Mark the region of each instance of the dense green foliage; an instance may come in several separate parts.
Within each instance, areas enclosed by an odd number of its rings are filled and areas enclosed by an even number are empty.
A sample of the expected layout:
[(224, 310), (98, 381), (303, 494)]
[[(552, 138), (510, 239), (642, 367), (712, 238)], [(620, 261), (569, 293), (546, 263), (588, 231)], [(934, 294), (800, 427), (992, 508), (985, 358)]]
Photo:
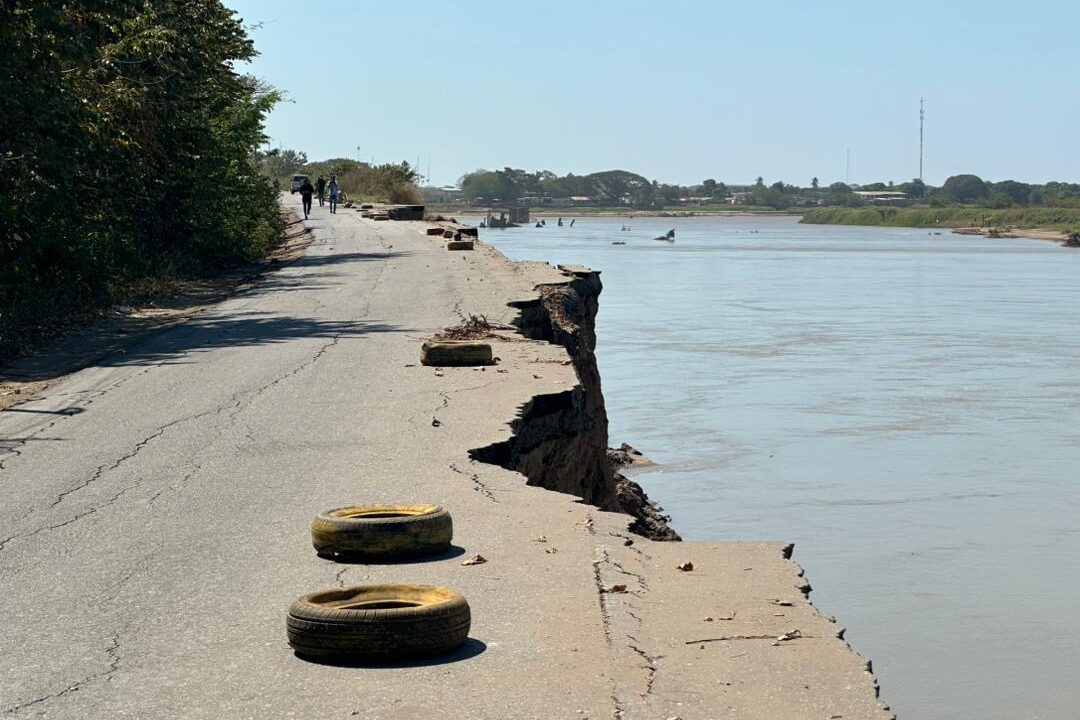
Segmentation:
[(1043, 228), (1063, 230), (1080, 229), (1080, 208), (1037, 207), (996, 209), (972, 207), (917, 208), (854, 208), (826, 207), (806, 210), (801, 221), (810, 224), (875, 225), (905, 227), (988, 227)]
[(238, 19), (218, 0), (72, 0), (61, 2), (6, 0), (0, 4), (0, 45), (5, 51), (0, 74), (0, 174), (5, 200), (0, 210), (0, 355), (9, 354), (59, 317), (114, 301), (130, 283), (143, 278), (197, 274), (257, 256), (281, 235), (274, 189), (252, 160), (262, 138), (262, 122), (277, 95), (232, 68), (255, 53)]

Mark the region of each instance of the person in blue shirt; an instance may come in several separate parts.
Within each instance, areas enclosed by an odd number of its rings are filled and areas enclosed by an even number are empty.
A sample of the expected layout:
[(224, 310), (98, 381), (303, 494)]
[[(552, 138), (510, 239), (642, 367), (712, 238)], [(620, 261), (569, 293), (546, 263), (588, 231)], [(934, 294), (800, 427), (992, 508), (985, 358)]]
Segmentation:
[(336, 175), (332, 175), (327, 186), (329, 192), (330, 208), (331, 214), (336, 213), (336, 209), (339, 193), (339, 188)]

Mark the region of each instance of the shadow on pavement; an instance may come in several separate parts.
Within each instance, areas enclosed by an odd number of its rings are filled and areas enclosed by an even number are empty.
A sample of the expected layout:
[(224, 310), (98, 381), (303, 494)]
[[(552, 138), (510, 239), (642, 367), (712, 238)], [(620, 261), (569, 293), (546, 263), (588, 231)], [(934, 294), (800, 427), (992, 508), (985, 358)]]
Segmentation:
[(50, 415), (70, 416), (82, 413), (86, 409), (79, 407), (68, 407), (57, 410), (38, 410), (14, 407), (0, 409), (0, 412), (13, 413), (43, 414)]
[(435, 555), (420, 557), (408, 557), (397, 559), (378, 560), (363, 558), (352, 558), (345, 556), (341, 557), (325, 555), (319, 555), (324, 559), (340, 564), (349, 565), (377, 565), (420, 564), (442, 561), (459, 557), (467, 552), (464, 547), (452, 545), (444, 551)]
[(287, 264), (291, 267), (315, 267), (345, 263), (382, 260), (387, 260), (393, 258), (408, 257), (416, 254), (411, 252), (376, 252), (370, 253), (356, 252), (321, 255), (308, 254)]
[(354, 661), (345, 660), (337, 661), (325, 658), (316, 658), (294, 653), (297, 658), (314, 664), (344, 668), (395, 669), (427, 667), (455, 663), (471, 659), (485, 652), (487, 648), (486, 644), (479, 640), (472, 638), (468, 638), (463, 645), (449, 652), (434, 656), (422, 658), (376, 661), (372, 660), (362, 661), (358, 660)]
[[(49, 382), (91, 365), (110, 366), (137, 365), (176, 359), (187, 352), (234, 345), (243, 346), (270, 344), (306, 337), (345, 338), (398, 329), (376, 323), (342, 322), (280, 317), (199, 318), (187, 313), (231, 297), (251, 297), (283, 292), (328, 290), (350, 283), (349, 263), (386, 260), (411, 254), (407, 252), (344, 252), (338, 254), (310, 255), (266, 261), (225, 271), (215, 278), (196, 280), (177, 294), (160, 298), (147, 306), (151, 312), (107, 312), (99, 321), (82, 328), (74, 328), (38, 352), (0, 365), (0, 383)], [(343, 266), (336, 271), (328, 270), (333, 265)]]
[(193, 318), (182, 324), (152, 336), (127, 348), (121, 353), (102, 359), (98, 364), (108, 367), (145, 365), (177, 360), (188, 353), (206, 351), (228, 347), (268, 346), (300, 339), (325, 339), (329, 341), (360, 337), (374, 333), (399, 331), (399, 327), (376, 322), (323, 320), (251, 313), (246, 315), (232, 315), (225, 317), (207, 317)]

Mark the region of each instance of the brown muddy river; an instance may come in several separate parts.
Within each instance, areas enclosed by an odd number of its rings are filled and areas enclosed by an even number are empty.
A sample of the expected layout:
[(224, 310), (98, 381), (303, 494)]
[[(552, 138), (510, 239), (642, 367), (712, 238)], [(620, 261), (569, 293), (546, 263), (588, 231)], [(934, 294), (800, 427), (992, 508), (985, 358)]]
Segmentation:
[[(511, 258), (584, 264), (601, 270), (605, 287), (598, 322), (598, 353), (614, 443), (630, 441), (660, 464), (636, 477), (673, 517), (675, 527), (688, 539), (782, 539), (796, 542), (795, 558), (807, 571), (816, 605), (848, 628), (847, 640), (873, 662), (885, 699), (903, 720), (1006, 720), (1068, 718), (1080, 716), (1080, 642), (1076, 636), (1080, 587), (1080, 253), (1049, 242), (931, 235), (925, 230), (798, 225), (794, 218), (642, 219), (613, 218), (481, 233)], [(675, 227), (674, 245), (651, 239)]]

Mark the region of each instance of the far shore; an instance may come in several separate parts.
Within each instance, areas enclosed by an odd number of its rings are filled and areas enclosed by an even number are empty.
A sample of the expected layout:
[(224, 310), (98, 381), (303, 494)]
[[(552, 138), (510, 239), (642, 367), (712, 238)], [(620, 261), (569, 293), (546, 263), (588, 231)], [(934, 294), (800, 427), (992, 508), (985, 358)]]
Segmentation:
[[(625, 217), (629, 218), (652, 217), (702, 217), (797, 216), (802, 214), (801, 210), (745, 209), (731, 210), (714, 208), (688, 209), (643, 210), (627, 208), (585, 206), (581, 207), (542, 207), (530, 209), (530, 217), (561, 217), (566, 218), (605, 217)], [(429, 214), (456, 215), (485, 215), (489, 209), (485, 207), (461, 205), (427, 204), (426, 209)], [(493, 212), (498, 213), (500, 208), (493, 208)]]

